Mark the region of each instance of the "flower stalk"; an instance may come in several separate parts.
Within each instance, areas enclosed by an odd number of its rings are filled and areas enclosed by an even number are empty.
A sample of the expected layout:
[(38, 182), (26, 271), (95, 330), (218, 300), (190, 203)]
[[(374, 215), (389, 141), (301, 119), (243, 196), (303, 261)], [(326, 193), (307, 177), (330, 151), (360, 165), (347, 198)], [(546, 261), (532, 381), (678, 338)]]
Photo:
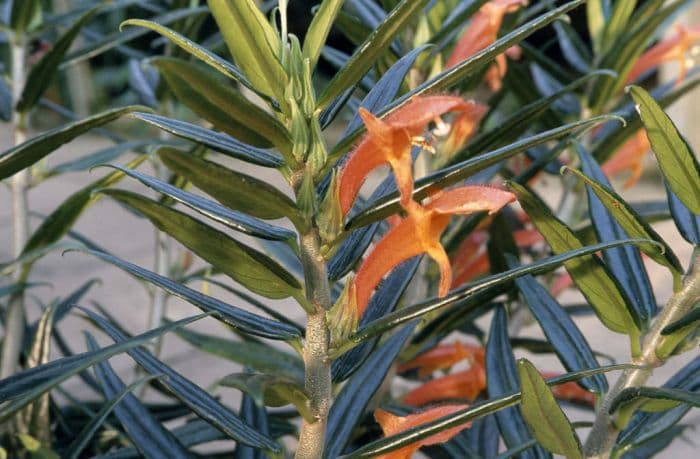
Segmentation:
[(696, 246), (691, 259), (690, 270), (684, 278), (681, 289), (674, 293), (652, 324), (650, 330), (643, 339), (642, 352), (632, 363), (640, 367), (624, 371), (612, 389), (608, 392), (597, 410), (597, 416), (584, 448), (585, 457), (591, 459), (601, 459), (611, 457), (617, 436), (625, 426), (609, 410), (617, 396), (625, 389), (642, 386), (652, 374), (654, 369), (664, 364), (670, 353), (662, 348), (666, 337), (661, 333), (667, 326), (683, 317), (700, 299), (700, 248)]

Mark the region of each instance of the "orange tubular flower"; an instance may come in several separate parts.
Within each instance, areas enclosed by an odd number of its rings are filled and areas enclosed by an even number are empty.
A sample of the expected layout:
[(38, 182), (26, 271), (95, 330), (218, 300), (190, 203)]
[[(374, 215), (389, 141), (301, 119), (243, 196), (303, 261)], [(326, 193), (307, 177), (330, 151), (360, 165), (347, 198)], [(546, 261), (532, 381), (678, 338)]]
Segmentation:
[(628, 188), (636, 184), (641, 176), (643, 169), (643, 162), (645, 154), (652, 149), (646, 133), (645, 129), (640, 129), (625, 143), (623, 144), (611, 158), (602, 165), (602, 171), (609, 177), (615, 176), (622, 172), (629, 170), (630, 175), (624, 184), (624, 188)]
[[(446, 63), (446, 68), (453, 67), (494, 43), (498, 37), (498, 33), (505, 15), (514, 12), (528, 4), (528, 0), (493, 0), (484, 4), (474, 16), (470, 24), (460, 39)], [(491, 89), (496, 91), (500, 86), (500, 80), (506, 69), (506, 59), (504, 55), (499, 55), (496, 60), (496, 64), (489, 69), (486, 79)]]
[[(595, 394), (586, 390), (578, 385), (575, 381), (571, 382), (565, 383), (554, 386), (550, 386), (553, 394), (557, 399), (590, 406), (595, 406)], [(550, 378), (559, 376), (559, 374), (552, 372), (548, 372), (540, 371), (541, 375), (545, 378)]]
[(674, 61), (678, 62), (679, 66), (679, 72), (676, 84), (680, 83), (685, 77), (689, 68), (694, 65), (692, 58), (697, 52), (694, 48), (695, 43), (700, 39), (700, 27), (696, 27), (689, 29), (679, 23), (676, 27), (677, 32), (673, 37), (661, 41), (642, 54), (636, 62), (628, 74), (626, 82), (631, 83), (637, 80), (641, 75), (665, 62)]
[(381, 165), (387, 164), (392, 168), (401, 196), (403, 206), (411, 199), (413, 184), (411, 161), (411, 146), (421, 141), (417, 138), (430, 122), (451, 111), (469, 111), (473, 104), (455, 96), (422, 96), (414, 98), (408, 103), (387, 116), (385, 120), (379, 119), (363, 108), (359, 112), (368, 133), (350, 156), (340, 174), (340, 203), (344, 216), (349, 211), (365, 179), (370, 172)]
[[(468, 408), (468, 405), (444, 405), (402, 417), (394, 415), (386, 411), (379, 409), (375, 411), (375, 418), (381, 427), (385, 436), (390, 436), (427, 423), (454, 413), (464, 409)], [(461, 425), (446, 430), (384, 455), (378, 456), (375, 459), (410, 459), (412, 455), (422, 447), (446, 442), (463, 430), (471, 426), (471, 420)]]
[(386, 233), (364, 261), (358, 271), (351, 288), (354, 292), (358, 318), (362, 316), (365, 308), (374, 290), (384, 276), (400, 263), (419, 254), (426, 253), (438, 263), (440, 270), (439, 296), (445, 296), (449, 290), (452, 278), (451, 266), (447, 255), (440, 242), (440, 237), (447, 225), (451, 215), (464, 215), (481, 211), (496, 212), (509, 203), (515, 200), (515, 194), (488, 186), (466, 186), (436, 194), (427, 205), (423, 206), (410, 199), (406, 209), (408, 215)]
[(488, 111), (488, 106), (471, 101), (468, 101), (469, 107), (461, 112), (454, 120), (449, 134), (442, 146), (441, 152), (445, 153), (447, 156), (451, 156), (464, 146), (468, 141), (477, 131), (481, 120)]
[(430, 350), (419, 355), (413, 359), (400, 365), (397, 369), (399, 373), (418, 368), (418, 376), (422, 378), (431, 374), (437, 370), (445, 370), (450, 368), (463, 360), (468, 360), (471, 364), (483, 366), (485, 361), (485, 351), (483, 347), (479, 345), (465, 344), (457, 341), (451, 344), (438, 345)]
[(474, 400), (486, 387), (486, 375), (484, 365), (475, 362), (468, 370), (456, 372), (448, 375), (431, 380), (409, 392), (405, 397), (403, 401), (408, 405), (413, 406), (420, 406), (437, 401), (459, 399)]

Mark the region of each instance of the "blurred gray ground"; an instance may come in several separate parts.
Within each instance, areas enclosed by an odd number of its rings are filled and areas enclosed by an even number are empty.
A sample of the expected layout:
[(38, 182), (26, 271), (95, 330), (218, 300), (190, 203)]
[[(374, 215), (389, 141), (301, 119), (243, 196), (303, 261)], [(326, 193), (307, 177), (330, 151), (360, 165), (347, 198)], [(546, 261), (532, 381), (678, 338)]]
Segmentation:
[[(130, 332), (137, 333), (146, 329), (149, 298), (142, 284), (115, 268), (82, 253), (51, 253), (35, 266), (32, 280), (50, 282), (53, 286), (33, 289), (29, 303), (32, 318), (38, 315), (40, 301), (46, 303), (55, 297), (67, 295), (88, 279), (99, 278), (102, 282), (92, 289), (80, 305), (89, 306), (93, 300), (106, 307)], [(77, 231), (128, 261), (152, 268), (154, 231), (147, 222), (134, 216), (107, 199), (102, 199), (85, 213), (74, 227)], [(235, 364), (196, 351), (175, 336), (167, 336), (163, 346), (165, 359), (192, 380), (206, 387), (225, 375), (240, 370)], [(108, 172), (97, 168), (90, 173), (73, 173), (50, 179), (30, 192), (31, 208), (42, 214), (48, 214), (70, 194)], [(594, 349), (610, 355), (620, 362), (628, 361), (628, 344), (624, 337), (610, 333), (593, 317), (578, 317), (577, 321)], [(55, 165), (94, 151), (110, 144), (98, 137), (85, 137), (68, 145), (49, 157), (49, 163)], [(0, 260), (4, 261), (10, 258), (11, 223), (9, 194), (5, 186), (0, 191)], [(83, 331), (88, 325), (77, 315), (72, 315), (61, 322), (60, 329), (75, 352), (85, 350)], [(657, 230), (666, 238), (684, 263), (689, 259), (691, 246), (681, 239), (671, 221), (656, 225)], [(658, 177), (648, 177), (627, 194), (634, 201), (663, 198)], [(660, 458), (694, 457), (699, 447), (690, 440), (697, 435), (689, 429), (684, 437), (678, 439)], [(664, 303), (672, 291), (670, 277), (664, 268), (649, 262), (648, 266), (660, 303)], [(693, 356), (673, 360), (654, 374), (652, 384), (661, 384)], [(178, 299), (169, 299), (168, 316), (173, 319), (184, 317), (199, 311)], [(233, 335), (212, 319), (206, 319), (191, 328), (228, 337)], [(290, 302), (265, 300), (289, 316), (303, 323), (301, 310)], [(123, 355), (110, 361), (126, 380), (131, 380), (133, 362)], [(560, 370), (555, 357), (528, 356), (544, 369)], [(235, 390), (220, 388), (215, 392), (237, 409), (239, 397)], [(65, 384), (65, 388), (85, 397), (95, 396), (81, 387), (80, 381), (73, 379)], [(10, 134), (4, 129), (0, 131), (0, 151), (11, 145)], [(699, 425), (700, 411), (696, 410), (685, 418), (685, 423), (695, 426)], [(242, 302), (213, 288), (210, 292), (241, 307)], [(583, 411), (571, 409), (573, 420), (590, 420), (590, 415)], [(530, 324), (521, 333), (526, 336), (539, 336), (539, 327)], [(131, 179), (126, 179), (118, 186), (133, 189), (145, 190)], [(276, 184), (281, 183), (275, 171), (268, 171), (264, 179)], [(106, 344), (110, 341), (98, 333), (99, 342)], [(41, 220), (33, 218), (31, 227), (36, 228)], [(556, 180), (548, 180), (550, 186), (556, 186)]]

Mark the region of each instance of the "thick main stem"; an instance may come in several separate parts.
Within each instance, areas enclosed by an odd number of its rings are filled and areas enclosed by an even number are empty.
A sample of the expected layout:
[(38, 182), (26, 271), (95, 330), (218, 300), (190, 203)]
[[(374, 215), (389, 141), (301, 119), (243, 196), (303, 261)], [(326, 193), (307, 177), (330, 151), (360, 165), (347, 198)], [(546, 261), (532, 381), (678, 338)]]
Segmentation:
[(665, 337), (660, 333), (668, 325), (678, 320), (692, 308), (700, 299), (700, 248), (696, 248), (691, 259), (691, 267), (683, 282), (681, 289), (674, 293), (661, 312), (654, 321), (650, 330), (644, 338), (641, 355), (632, 362), (637, 365), (644, 366), (645, 368), (625, 370), (614, 386), (606, 395), (597, 411), (597, 416), (584, 448), (586, 457), (592, 459), (606, 459), (610, 457), (620, 430), (609, 410), (613, 402), (622, 391), (628, 388), (642, 386), (650, 377), (654, 368), (663, 364), (666, 358), (658, 356), (658, 349)]
[[(24, 296), (21, 292), (12, 296), (9, 302), (5, 325), (5, 330), (0, 367), (0, 378), (5, 378), (16, 372), (24, 338), (25, 319), (24, 302)], [(21, 254), (28, 238), (29, 229), (28, 212), (28, 192), (30, 177), (29, 169), (25, 169), (12, 176), (11, 181), (12, 215), (13, 227), (13, 254), (15, 258)], [(19, 101), (26, 82), (26, 45), (24, 37), (14, 37), (10, 48), (12, 64), (13, 106)], [(15, 111), (13, 115), (14, 145), (22, 144), (26, 139), (26, 134), (23, 115)], [(24, 280), (25, 273), (23, 267), (18, 267), (13, 276), (13, 281), (20, 282)]]
[(310, 408), (315, 418), (314, 422), (304, 421), (295, 458), (300, 459), (320, 459), (323, 454), (328, 413), (331, 401), (331, 363), (328, 355), (330, 335), (325, 312), (330, 308), (331, 298), (325, 263), (320, 250), (320, 239), (316, 227), (312, 229), (301, 237), (301, 260), (304, 268), (307, 300), (313, 309), (312, 313), (308, 314), (304, 347), (305, 379), (305, 389), (310, 398)]

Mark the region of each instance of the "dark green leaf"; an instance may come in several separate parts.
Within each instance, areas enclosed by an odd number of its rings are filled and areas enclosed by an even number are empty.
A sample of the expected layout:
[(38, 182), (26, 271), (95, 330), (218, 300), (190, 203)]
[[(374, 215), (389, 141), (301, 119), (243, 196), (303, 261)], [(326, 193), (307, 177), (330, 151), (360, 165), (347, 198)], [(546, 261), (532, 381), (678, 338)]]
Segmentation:
[[(133, 169), (129, 169), (114, 165), (113, 167), (138, 180), (145, 185), (154, 190), (163, 194), (213, 220), (223, 224), (232, 229), (248, 235), (270, 240), (287, 241), (295, 238), (296, 234), (289, 230), (266, 223), (248, 215), (232, 210), (217, 203), (174, 186), (150, 176), (141, 173)], [(114, 191), (102, 191), (109, 194)]]
[[(610, 274), (606, 266), (595, 256), (590, 255), (570, 260), (564, 264), (574, 282), (595, 310), (598, 316), (605, 326), (614, 331), (629, 335), (633, 348), (633, 353), (637, 351), (640, 332), (638, 326), (639, 318), (632, 316), (629, 300), (621, 289), (617, 282)], [(544, 202), (526, 188), (518, 184), (510, 182), (509, 186), (516, 192), (520, 204), (538, 230), (544, 237), (555, 253), (561, 253), (582, 248), (583, 244), (579, 241), (571, 229), (554, 215)]]
[(103, 405), (99, 412), (95, 414), (88, 424), (86, 424), (78, 434), (71, 442), (63, 456), (68, 459), (78, 459), (82, 451), (88, 444), (97, 431), (107, 419), (114, 409), (125, 397), (144, 383), (157, 378), (156, 376), (147, 376), (139, 379), (127, 386), (117, 393)]
[(387, 373), (393, 364), (404, 344), (413, 331), (414, 326), (407, 326), (386, 341), (379, 349), (375, 350), (359, 369), (354, 374), (343, 387), (334, 401), (329, 413), (325, 457), (332, 458), (339, 457), (349, 440), (352, 432), (364, 413), (369, 403), (384, 380)]
[(42, 6), (40, 0), (15, 0), (11, 2), (10, 24), (11, 28), (15, 30), (16, 33), (21, 34), (27, 31), (34, 29), (39, 26), (42, 20)]
[(109, 163), (116, 160), (124, 154), (131, 151), (136, 151), (140, 152), (145, 147), (156, 144), (163, 144), (162, 140), (151, 139), (153, 140), (135, 141), (129, 141), (105, 148), (77, 159), (65, 162), (52, 167), (44, 173), (44, 177), (48, 178), (65, 173), (79, 172), (88, 170), (95, 166), (102, 164)]
[(605, 26), (602, 32), (602, 46), (603, 50), (607, 50), (615, 44), (621, 35), (622, 35), (626, 32), (629, 19), (635, 9), (638, 0), (627, 0), (629, 1), (617, 2), (613, 5), (610, 17)]
[[(459, 183), (473, 175), (517, 154), (522, 153), (536, 146), (561, 137), (580, 131), (584, 131), (601, 122), (611, 118), (604, 116), (576, 122), (537, 134), (490, 152), (479, 155), (435, 172), (421, 179), (417, 180), (414, 189), (414, 197), (421, 199), (440, 189)], [(368, 208), (347, 222), (345, 230), (351, 230), (385, 218), (400, 210), (398, 192), (393, 192), (382, 197), (373, 202)]]
[[(153, 459), (180, 458), (185, 459), (190, 457), (189, 453), (176, 437), (165, 428), (133, 394), (126, 394), (122, 402), (113, 409), (117, 417), (135, 446), (146, 459)], [(106, 399), (112, 399), (125, 390), (126, 386), (116, 374), (108, 362), (103, 361), (96, 365), (95, 371)], [(88, 332), (87, 337), (89, 351), (95, 352), (100, 348)]]
[[(162, 375), (161, 384), (174, 396), (199, 416), (219, 429), (231, 438), (252, 446), (265, 448), (271, 451), (278, 451), (279, 447), (273, 440), (266, 436), (260, 434), (250, 427), (209, 393), (156, 358), (144, 349), (135, 348), (127, 351), (132, 358), (148, 372), (154, 375)], [(96, 314), (87, 311), (89, 318), (118, 343), (128, 341), (128, 337), (107, 321)]]
[(153, 284), (207, 312), (212, 312), (221, 320), (235, 328), (250, 334), (277, 340), (291, 340), (301, 337), (297, 328), (253, 314), (191, 289), (169, 279), (102, 252), (87, 249), (82, 251), (112, 264), (134, 276)]
[(427, 4), (429, 0), (402, 0), (372, 32), (363, 44), (359, 46), (349, 61), (334, 77), (320, 96), (317, 103), (317, 109), (323, 109), (334, 99), (350, 87), (357, 83), (368, 70), (372, 67), (379, 56), (388, 49), (398, 33), (402, 31), (421, 9)]
[(105, 190), (104, 193), (144, 215), (159, 229), (170, 235), (219, 270), (254, 292), (270, 298), (284, 298), (292, 296), (298, 299), (303, 297), (302, 288), (298, 281), (274, 260), (260, 252), (231, 238), (227, 235), (186, 214), (134, 193), (120, 190)]
[(284, 165), (284, 161), (275, 153), (248, 145), (222, 133), (217, 132), (189, 123), (153, 114), (137, 112), (131, 116), (144, 121), (176, 136), (199, 143), (220, 153), (260, 166), (274, 168)]
[(568, 459), (582, 458), (581, 444), (568, 419), (557, 403), (551, 391), (538, 371), (531, 363), (521, 358), (518, 362), (518, 370), (520, 378), (522, 395), (521, 400), (521, 407), (524, 418), (532, 434), (542, 446), (552, 453), (564, 455)]
[(2, 380), (0, 387), (0, 401), (8, 402), (0, 408), (0, 421), (5, 421), (16, 412), (35, 400), (40, 395), (56, 386), (71, 377), (101, 361), (147, 343), (151, 340), (198, 320), (207, 317), (207, 313), (189, 317), (131, 338), (121, 343), (105, 347), (97, 350), (55, 360), (43, 365), (22, 371)]
[(70, 141), (94, 128), (113, 121), (126, 114), (139, 110), (150, 110), (146, 107), (140, 106), (129, 106), (108, 110), (84, 119), (61, 126), (34, 137), (0, 154), (0, 180), (4, 179), (13, 175), (17, 172), (34, 164), (64, 144)]
[(669, 184), (665, 183), (669, 207), (675, 224), (683, 238), (690, 243), (696, 245), (700, 245), (700, 215), (693, 214), (683, 203), (668, 185)]
[(227, 207), (263, 219), (276, 219), (286, 217), (293, 222), (299, 222), (299, 215), (295, 203), (286, 195), (273, 186), (266, 182), (234, 170), (227, 168), (220, 164), (205, 160), (173, 148), (160, 148), (157, 153), (165, 165), (173, 172), (184, 177), (194, 185)]
[[(650, 411), (654, 411), (658, 409), (668, 409), (680, 404), (686, 404), (695, 407), (700, 407), (700, 394), (695, 391), (667, 388), (641, 387), (634, 387), (625, 389), (614, 399), (609, 408), (609, 412), (613, 413), (623, 405), (632, 402), (644, 401)], [(641, 409), (645, 409), (644, 404)]]
[[(265, 408), (257, 406), (254, 400), (249, 396), (244, 394), (241, 401), (240, 415), (247, 423), (252, 425), (256, 430), (266, 435), (270, 435), (269, 422), (269, 418)], [(268, 459), (263, 451), (257, 450), (245, 445), (236, 445), (236, 449), (232, 459)]]
[(278, 120), (250, 101), (236, 89), (221, 81), (216, 74), (200, 64), (173, 58), (161, 57), (150, 61), (161, 73), (178, 100), (204, 119), (211, 122), (214, 127), (248, 144), (258, 147), (266, 148), (273, 145), (282, 151), (290, 151), (291, 143), (288, 131)]
[(660, 168), (670, 187), (684, 204), (695, 214), (700, 214), (700, 165), (673, 123), (649, 94), (641, 88), (636, 86), (630, 86), (629, 91), (635, 102)]
[[(540, 325), (548, 341), (552, 346), (566, 369), (570, 372), (599, 367), (598, 363), (589, 344), (575, 323), (557, 301), (550, 295), (548, 291), (531, 276), (523, 276), (515, 281), (529, 307), (530, 310)], [(581, 380), (582, 387), (602, 394), (607, 392), (608, 385), (604, 376), (600, 375), (594, 378)]]
[(316, 419), (310, 409), (310, 400), (308, 395), (300, 385), (299, 381), (282, 377), (278, 375), (254, 373), (235, 373), (222, 378), (218, 383), (223, 386), (236, 388), (251, 396), (259, 406), (269, 406), (278, 407), (293, 404), (305, 420), (313, 423)]
[(670, 324), (664, 328), (661, 332), (662, 335), (668, 335), (697, 323), (700, 321), (700, 307), (696, 307), (689, 312), (680, 319)]
[[(16, 110), (21, 113), (27, 112), (37, 103), (52, 81), (52, 77), (56, 75), (58, 67), (65, 54), (69, 49), (82, 28), (98, 11), (100, 6), (91, 9), (76, 20), (70, 28), (60, 37), (46, 54), (31, 69), (28, 76), (20, 98), (16, 106)], [(32, 3), (33, 0), (19, 0), (23, 3)]]
[(287, 82), (287, 76), (279, 60), (281, 45), (279, 37), (253, 0), (211, 0), (207, 2), (212, 14), (218, 25), (230, 52), (236, 63), (257, 89), (264, 94), (277, 97), (280, 101), (284, 100), (284, 92)]
[(235, 341), (222, 337), (200, 333), (182, 328), (175, 333), (197, 349), (240, 364), (260, 372), (278, 375), (297, 380), (303, 381), (304, 371), (303, 361), (297, 356), (276, 349), (266, 344), (253, 341)]

